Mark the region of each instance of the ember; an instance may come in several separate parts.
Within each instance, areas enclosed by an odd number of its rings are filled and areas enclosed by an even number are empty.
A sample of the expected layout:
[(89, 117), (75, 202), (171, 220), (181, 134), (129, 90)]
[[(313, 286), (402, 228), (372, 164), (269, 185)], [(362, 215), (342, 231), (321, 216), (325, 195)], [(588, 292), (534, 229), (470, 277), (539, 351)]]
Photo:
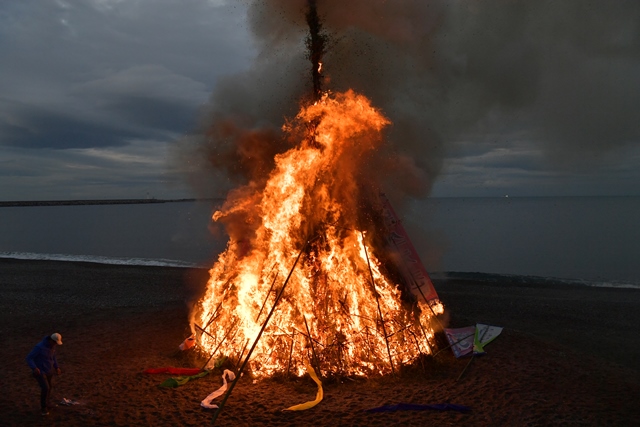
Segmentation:
[(391, 123), (366, 97), (350, 90), (343, 93), (321, 92), (321, 62), (325, 37), (319, 33), (320, 26), (312, 3), (307, 19), (312, 31), (307, 43), (311, 54), (314, 95), (312, 101), (282, 127), (293, 148), (275, 156), (275, 165), (264, 185), (252, 183), (231, 192), (221, 209), (212, 218), (226, 225), (244, 221), (251, 231), (241, 240), (231, 240), (211, 270), (206, 292), (192, 313), (192, 326), (199, 345), (215, 359), (223, 356), (242, 361), (264, 327), (264, 332), (250, 355), (250, 366), (256, 376), (285, 372), (301, 375), (309, 362), (323, 375), (359, 375), (386, 374), (431, 352), (434, 330), (431, 322), (443, 309), (425, 272), (421, 277), (431, 291), (425, 292), (415, 268), (401, 264), (404, 256), (419, 264), (414, 252), (407, 255), (392, 235), (395, 231), (383, 198), (375, 187), (368, 183), (363, 173), (371, 154), (384, 142), (383, 129)]

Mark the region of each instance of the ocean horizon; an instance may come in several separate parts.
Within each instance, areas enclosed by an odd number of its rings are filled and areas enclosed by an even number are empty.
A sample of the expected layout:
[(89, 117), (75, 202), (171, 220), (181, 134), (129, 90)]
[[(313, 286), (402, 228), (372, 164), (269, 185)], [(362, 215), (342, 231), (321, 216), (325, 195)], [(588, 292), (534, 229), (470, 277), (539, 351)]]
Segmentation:
[[(640, 213), (640, 197), (600, 197), (484, 198), (434, 198), (413, 202), (402, 210), (401, 217), (428, 271), (435, 279), (462, 274), (478, 274), (498, 277), (535, 278), (539, 282), (546, 280), (603, 287), (640, 288), (640, 266), (636, 261), (640, 248), (640, 230), (636, 223)], [(190, 199), (155, 203), (137, 203), (10, 206), (0, 208), (0, 257), (27, 260), (85, 262), (118, 265), (209, 268), (226, 245), (225, 234), (209, 219), (221, 199), (197, 200)]]

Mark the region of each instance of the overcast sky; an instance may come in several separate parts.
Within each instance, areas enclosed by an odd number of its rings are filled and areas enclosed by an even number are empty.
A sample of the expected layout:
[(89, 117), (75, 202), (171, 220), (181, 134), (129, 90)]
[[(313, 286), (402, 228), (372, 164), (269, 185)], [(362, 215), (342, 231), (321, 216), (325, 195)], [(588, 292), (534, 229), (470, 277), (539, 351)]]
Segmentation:
[[(406, 149), (413, 156), (430, 156), (437, 152), (437, 161), (418, 159), (418, 164), (434, 164), (432, 196), (504, 196), (640, 195), (640, 2), (619, 0), (595, 2), (546, 2), (483, 0), (473, 2), (400, 0), (396, 2), (319, 0), (319, 9), (327, 18), (326, 30), (337, 33), (335, 64), (345, 64), (350, 47), (366, 39), (367, 45), (379, 43), (387, 49), (364, 49), (365, 61), (382, 60), (379, 52), (394, 52), (393, 42), (425, 63), (424, 70), (412, 63), (401, 69), (397, 63), (380, 67), (391, 76), (388, 88), (412, 85), (398, 90), (398, 98), (425, 95), (409, 110), (407, 101), (385, 101), (393, 91), (371, 95), (391, 118), (413, 117), (437, 135), (437, 150)], [(224, 84), (244, 87), (244, 97), (252, 95), (241, 79), (262, 68), (292, 67), (293, 62), (265, 62), (265, 48), (288, 36), (282, 26), (298, 19), (285, 9), (301, 0), (258, 0), (247, 19), (248, 3), (240, 0), (18, 0), (0, 2), (0, 200), (39, 200), (195, 197), (172, 150), (177, 140), (196, 129), (204, 111), (220, 102)], [(376, 26), (363, 22), (368, 13), (347, 10), (346, 4), (378, 11)], [(291, 29), (295, 50), (303, 47), (304, 39)], [(349, 80), (334, 66), (335, 84)], [(288, 59), (287, 48), (277, 54)], [(356, 88), (366, 92), (366, 82)], [(348, 44), (350, 34), (358, 41)], [(343, 16), (358, 16), (351, 22)]]

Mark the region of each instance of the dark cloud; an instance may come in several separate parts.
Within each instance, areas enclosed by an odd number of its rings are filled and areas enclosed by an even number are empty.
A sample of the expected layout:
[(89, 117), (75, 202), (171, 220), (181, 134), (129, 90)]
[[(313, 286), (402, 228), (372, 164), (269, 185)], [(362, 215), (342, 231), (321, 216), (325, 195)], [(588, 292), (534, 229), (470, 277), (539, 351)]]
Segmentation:
[[(13, 103), (9, 107), (11, 112), (12, 120), (0, 118), (0, 145), (30, 149), (45, 148), (54, 148), (61, 149), (112, 146), (120, 146), (125, 145), (127, 139), (138, 136), (136, 133), (122, 129), (118, 129), (103, 123), (89, 121), (67, 113), (63, 111), (48, 111), (41, 108), (23, 105), (19, 106)], [(8, 106), (0, 103), (0, 108)]]
[(0, 144), (32, 148), (43, 147), (57, 148), (115, 146), (124, 144), (127, 138), (140, 137), (155, 138), (164, 133), (180, 134), (194, 127), (197, 110), (215, 80), (227, 70), (237, 69), (248, 54), (246, 47), (239, 52), (233, 52), (244, 34), (236, 29), (243, 16), (237, 8), (217, 2), (201, 0), (184, 5), (174, 1), (111, 1), (107, 0), (77, 1), (62, 0), (42, 3), (27, 0), (3, 5), (0, 10), (1, 33), (0, 52), (7, 59), (0, 82), (4, 100), (0, 108)]
[(196, 105), (164, 99), (133, 95), (135, 96), (122, 97), (108, 102), (107, 108), (115, 114), (125, 120), (129, 120), (143, 126), (147, 126), (152, 129), (159, 130), (166, 130), (178, 133), (188, 130), (194, 127), (196, 119), (197, 107)]
[(161, 66), (138, 66), (110, 74), (106, 77), (70, 86), (64, 99), (47, 106), (14, 102), (7, 100), (0, 100), (0, 145), (17, 146), (25, 148), (57, 148), (61, 149), (90, 147), (119, 146), (126, 144), (128, 139), (167, 136), (167, 132), (179, 134), (194, 127), (199, 104), (205, 99), (206, 92), (203, 84), (173, 73)]
[(520, 126), (528, 130), (553, 161), (563, 158), (571, 163), (579, 163), (588, 152), (616, 149), (640, 141), (640, 126), (631, 113), (638, 100), (632, 95), (640, 84), (640, 3), (630, 1), (596, 2), (569, 1), (559, 2), (544, 1), (540, 2), (484, 0), (465, 5), (461, 3), (449, 13), (447, 31), (438, 35), (442, 79), (449, 82), (447, 90), (473, 123), (486, 117), (487, 113), (499, 108), (501, 121), (517, 121)]
[[(471, 2), (435, 0), (400, 0), (392, 2), (381, 0), (317, 0), (318, 11), (329, 42), (323, 65), (326, 88), (339, 92), (351, 88), (368, 96), (394, 123), (388, 135), (388, 156), (401, 155), (408, 162), (397, 170), (389, 170), (388, 182), (394, 191), (425, 196), (445, 166), (455, 164), (455, 158), (479, 156), (474, 162), (492, 162), (491, 170), (506, 169), (502, 177), (515, 176), (517, 171), (529, 171), (529, 178), (536, 179), (539, 171), (610, 168), (605, 163), (605, 152), (619, 152), (640, 142), (640, 121), (636, 120), (640, 82), (640, 5), (637, 1), (585, 2), (577, 0), (532, 2), (523, 0), (482, 0)], [(311, 89), (311, 81), (304, 43), (307, 31), (305, 17), (307, 0), (254, 0), (248, 13), (260, 53), (252, 70), (223, 81), (215, 89), (209, 105), (209, 125), (225, 118), (243, 116), (248, 129), (280, 126), (284, 116), (291, 116)], [(228, 149), (228, 141), (218, 146), (215, 138), (200, 138), (201, 148), (210, 153)], [(531, 145), (522, 152), (519, 138), (508, 138), (518, 130)], [(517, 186), (523, 181), (516, 178), (512, 183)], [(495, 135), (501, 128), (505, 135)]]
[(145, 129), (148, 136), (163, 130), (180, 133), (193, 128), (196, 122), (196, 114), (199, 106), (206, 98), (207, 92), (204, 84), (174, 73), (164, 67), (147, 65), (137, 66), (111, 74), (103, 78), (87, 82), (77, 86), (73, 92), (76, 98), (91, 102), (96, 111), (101, 111), (114, 117), (113, 123), (122, 123)]
[[(500, 0), (455, 1), (445, 0), (316, 0), (322, 21), (330, 40), (324, 63), (327, 88), (337, 91), (352, 88), (368, 96), (394, 123), (388, 134), (387, 155), (400, 159), (389, 173), (389, 184), (414, 196), (427, 194), (433, 184), (450, 177), (448, 169), (473, 161), (482, 162), (502, 154), (504, 159), (477, 171), (475, 178), (518, 164), (514, 169), (571, 171), (578, 181), (588, 171), (602, 170), (626, 183), (630, 175), (612, 166), (624, 159), (624, 170), (640, 168), (637, 154), (640, 126), (636, 116), (640, 86), (640, 3), (634, 0), (614, 0), (609, 2)], [(162, 143), (189, 130), (198, 118), (204, 130), (219, 119), (251, 132), (278, 135), (284, 117), (293, 117), (301, 101), (312, 89), (305, 49), (307, 0), (197, 0), (186, 2), (171, 0), (60, 0), (54, 1), (26, 0), (0, 3), (0, 55), (3, 59), (0, 77), (0, 147), (103, 148), (128, 146), (134, 138)], [(210, 170), (211, 140), (204, 132), (185, 139), (179, 155), (192, 180), (200, 182), (216, 195), (231, 184), (227, 169)], [(205, 109), (195, 111), (213, 89)], [(528, 150), (520, 151), (523, 138), (532, 144)], [(615, 187), (615, 178), (602, 179)], [(521, 186), (523, 181), (514, 178), (513, 186)], [(531, 183), (541, 177), (532, 172)], [(517, 159), (505, 153), (520, 152)]]
[(0, 161), (0, 192), (4, 200), (54, 200), (94, 198), (145, 198), (149, 195), (161, 198), (182, 198), (188, 193), (177, 172), (166, 167), (167, 146), (158, 141), (148, 140), (132, 140), (128, 145), (64, 150), (45, 148), (35, 150), (27, 150), (3, 146)]
[(242, 2), (195, 0), (187, 3), (171, 0), (104, 1), (92, 0), (63, 0), (44, 2), (37, 0), (25, 0), (18, 2), (3, 2), (0, 8), (0, 47), (4, 57), (12, 60), (2, 65), (6, 80), (8, 71), (38, 75), (51, 81), (76, 82), (90, 80), (92, 76), (113, 73), (139, 65), (154, 64), (165, 67), (194, 80), (211, 84), (222, 75), (244, 68), (253, 54), (243, 27), (245, 20)]
[(254, 53), (246, 29), (245, 6), (241, 1), (197, 0), (186, 2), (170, 0), (57, 0), (51, 1), (26, 0), (17, 2), (0, 2), (0, 55), (3, 59), (0, 77), (0, 157), (3, 163), (0, 199), (61, 198), (144, 197), (148, 190), (158, 197), (165, 195), (183, 197), (192, 195), (182, 185), (176, 171), (166, 162), (168, 146), (173, 139), (193, 128), (198, 116), (196, 112), (220, 77), (246, 68)]

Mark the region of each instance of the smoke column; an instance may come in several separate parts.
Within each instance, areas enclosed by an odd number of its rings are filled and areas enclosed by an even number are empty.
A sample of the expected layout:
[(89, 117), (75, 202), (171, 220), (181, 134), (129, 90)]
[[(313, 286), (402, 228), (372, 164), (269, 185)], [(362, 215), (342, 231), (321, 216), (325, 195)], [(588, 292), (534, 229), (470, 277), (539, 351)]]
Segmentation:
[[(616, 0), (611, 2), (496, 0), (459, 1), (429, 0), (257, 0), (249, 3), (248, 16), (259, 52), (252, 69), (219, 82), (204, 112), (200, 129), (180, 143), (181, 159), (187, 159), (195, 186), (211, 183), (203, 195), (223, 195), (226, 190), (241, 184), (261, 185), (272, 166), (274, 155), (288, 148), (280, 130), (285, 117), (294, 117), (301, 101), (323, 89), (339, 92), (352, 89), (369, 97), (393, 123), (384, 146), (369, 165), (380, 175), (383, 189), (394, 188), (394, 204), (400, 208), (403, 197), (426, 197), (446, 158), (464, 153), (477, 156), (498, 146), (508, 151), (516, 146), (546, 152), (548, 161), (568, 168), (598, 158), (638, 142), (640, 136), (635, 97), (640, 91), (640, 2)], [(312, 61), (313, 79), (308, 78), (308, 60)], [(318, 31), (309, 34), (309, 24)]]

